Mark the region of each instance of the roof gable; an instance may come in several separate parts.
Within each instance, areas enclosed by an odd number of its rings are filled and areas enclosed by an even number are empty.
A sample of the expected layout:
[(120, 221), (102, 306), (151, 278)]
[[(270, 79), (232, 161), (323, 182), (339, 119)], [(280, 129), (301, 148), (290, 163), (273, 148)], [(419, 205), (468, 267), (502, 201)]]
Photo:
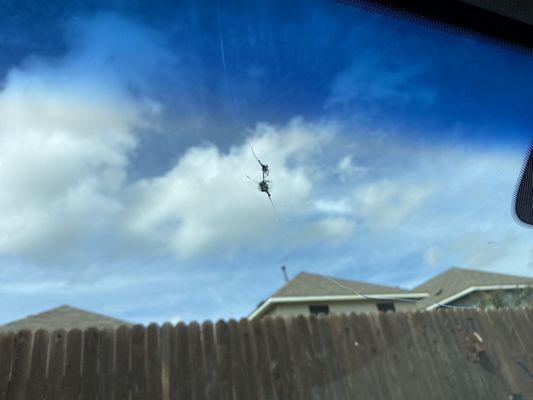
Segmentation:
[[(353, 295), (353, 291), (364, 294), (392, 294), (413, 293), (411, 291), (391, 286), (379, 285), (358, 281), (335, 278), (331, 278), (323, 275), (302, 272), (285, 284), (281, 289), (274, 293), (271, 297), (275, 298), (282, 297), (328, 296)], [(336, 282), (353, 290), (349, 290), (334, 283)]]
[(430, 296), (419, 303), (420, 307), (427, 307), (435, 303), (439, 303), (471, 287), (507, 285), (514, 285), (533, 284), (533, 278), (497, 273), (468, 269), (453, 267), (417, 286), (412, 290), (427, 292)]
[(43, 329), (47, 330), (64, 329), (71, 329), (75, 328), (84, 329), (89, 327), (106, 328), (115, 328), (122, 325), (131, 325), (131, 323), (126, 321), (91, 312), (72, 307), (67, 305), (64, 305), (59, 307), (15, 321), (0, 326), (0, 331), (17, 331), (25, 329), (30, 330), (34, 330)]

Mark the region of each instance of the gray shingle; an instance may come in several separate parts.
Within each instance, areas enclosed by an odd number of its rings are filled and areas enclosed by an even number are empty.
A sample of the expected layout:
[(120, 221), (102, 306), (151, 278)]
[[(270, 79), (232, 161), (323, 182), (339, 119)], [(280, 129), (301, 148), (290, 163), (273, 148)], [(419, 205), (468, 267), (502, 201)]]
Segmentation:
[[(321, 275), (302, 272), (288, 282), (279, 290), (272, 295), (272, 297), (315, 296), (340, 295), (353, 295), (354, 293), (344, 288), (337, 285), (326, 277)], [(345, 286), (353, 289), (358, 292), (365, 294), (392, 294), (413, 293), (412, 291), (390, 286), (379, 285), (363, 282), (336, 278), (332, 278), (336, 281)]]
[(413, 291), (418, 292), (427, 292), (430, 297), (422, 300), (417, 306), (424, 308), (430, 306), (431, 304), (440, 302), (447, 298), (463, 291), (473, 286), (506, 285), (533, 284), (533, 278), (467, 269), (454, 267), (449, 269), (429, 280), (414, 288)]
[(129, 322), (99, 314), (71, 307), (67, 305), (65, 305), (34, 315), (32, 315), (0, 326), (0, 331), (18, 331), (24, 329), (33, 330), (43, 329), (51, 331), (57, 329), (70, 329), (75, 328), (84, 329), (89, 327), (106, 328), (116, 328), (122, 325), (132, 325)]

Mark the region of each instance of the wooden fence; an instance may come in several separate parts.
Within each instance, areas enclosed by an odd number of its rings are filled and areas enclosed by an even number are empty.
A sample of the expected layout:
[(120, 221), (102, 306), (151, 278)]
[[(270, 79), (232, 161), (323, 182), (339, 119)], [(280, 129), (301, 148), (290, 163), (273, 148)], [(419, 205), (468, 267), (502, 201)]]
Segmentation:
[(462, 399), (533, 399), (533, 310), (506, 311), (456, 311), (336, 316), (325, 318), (268, 319), (250, 322), (246, 320), (202, 324), (122, 327), (115, 331), (94, 329), (32, 333), (28, 331), (0, 334), (0, 399), (222, 399), (318, 399)]

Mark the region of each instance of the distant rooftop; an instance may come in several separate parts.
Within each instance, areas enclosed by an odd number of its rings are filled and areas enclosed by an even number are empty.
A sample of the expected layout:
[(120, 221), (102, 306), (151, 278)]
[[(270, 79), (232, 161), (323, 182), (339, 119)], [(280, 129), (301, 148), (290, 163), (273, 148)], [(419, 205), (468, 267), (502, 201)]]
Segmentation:
[(118, 319), (103, 315), (83, 310), (66, 305), (58, 307), (35, 315), (30, 315), (25, 318), (8, 323), (4, 325), (0, 326), (0, 331), (4, 332), (9, 331), (17, 331), (25, 329), (34, 331), (40, 329), (52, 331), (56, 329), (63, 329), (67, 330), (75, 328), (83, 329), (91, 327), (104, 328), (116, 328), (122, 325), (131, 325), (132, 323)]
[(332, 281), (332, 279), (340, 284), (363, 294), (399, 294), (414, 293), (411, 291), (391, 286), (379, 285), (365, 282), (335, 278), (328, 278), (327, 276), (305, 272), (301, 272), (296, 276), (285, 284), (281, 289), (274, 293), (271, 297), (318, 296), (316, 295), (325, 296), (352, 295), (354, 293)]
[(418, 292), (427, 292), (429, 297), (418, 302), (419, 307), (424, 308), (434, 303), (439, 303), (454, 295), (472, 287), (507, 285), (533, 284), (533, 278), (490, 272), (454, 267), (453, 267), (417, 286), (412, 290)]

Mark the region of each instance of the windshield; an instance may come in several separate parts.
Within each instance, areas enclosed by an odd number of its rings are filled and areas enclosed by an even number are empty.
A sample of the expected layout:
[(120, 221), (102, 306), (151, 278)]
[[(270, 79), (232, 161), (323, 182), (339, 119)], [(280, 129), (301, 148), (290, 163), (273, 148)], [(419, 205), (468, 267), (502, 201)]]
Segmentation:
[[(0, 320), (4, 325), (63, 305), (135, 324), (306, 315), (367, 311), (388, 313), (412, 308), (432, 310), (447, 306), (500, 308), (515, 303), (513, 292), (484, 292), (475, 288), (490, 286), (490, 290), (525, 289), (533, 276), (532, 232), (513, 218), (513, 198), (532, 133), (533, 57), (335, 2), (233, 1), (218, 2), (135, 2), (85, 2), (14, 5), (0, 17), (0, 185), (0, 290), (5, 301)], [(445, 284), (434, 280), (454, 267), (458, 275)], [(485, 273), (519, 277), (489, 278)]]

